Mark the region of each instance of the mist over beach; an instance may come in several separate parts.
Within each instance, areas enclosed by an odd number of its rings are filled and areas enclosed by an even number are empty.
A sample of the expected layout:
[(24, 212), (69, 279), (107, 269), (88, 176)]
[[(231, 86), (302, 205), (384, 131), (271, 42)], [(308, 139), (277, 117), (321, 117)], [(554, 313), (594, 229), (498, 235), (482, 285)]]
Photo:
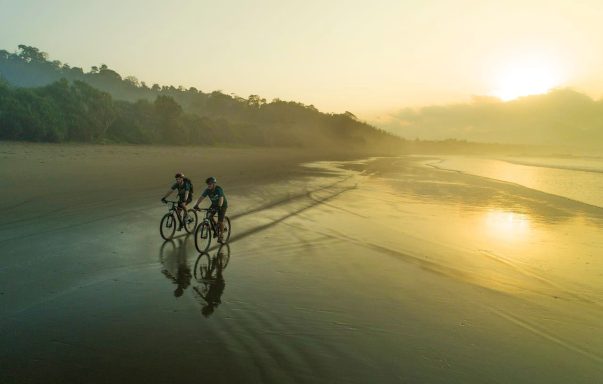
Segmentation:
[[(590, 384), (603, 382), (603, 108), (600, 46), (602, 6), (596, 2), (510, 3), (504, 6), (466, 1), (409, 3), (277, 2), (210, 4), (206, 2), (46, 3), (33, 0), (4, 6), (0, 21), (0, 383), (179, 383), (197, 381), (221, 383), (563, 383)], [(200, 212), (191, 209), (204, 194)], [(186, 205), (187, 215), (179, 216), (178, 206)]]

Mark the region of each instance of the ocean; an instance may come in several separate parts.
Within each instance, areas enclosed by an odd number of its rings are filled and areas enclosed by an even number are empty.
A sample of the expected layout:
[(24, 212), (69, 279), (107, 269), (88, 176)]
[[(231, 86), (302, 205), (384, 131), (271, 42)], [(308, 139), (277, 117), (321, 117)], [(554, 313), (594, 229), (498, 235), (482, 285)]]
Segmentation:
[(516, 184), (529, 188), (599, 207), (603, 207), (603, 158), (597, 157), (524, 157), (490, 158), (463, 156), (443, 156), (438, 160), (429, 160), (425, 164), (439, 169), (455, 171)]

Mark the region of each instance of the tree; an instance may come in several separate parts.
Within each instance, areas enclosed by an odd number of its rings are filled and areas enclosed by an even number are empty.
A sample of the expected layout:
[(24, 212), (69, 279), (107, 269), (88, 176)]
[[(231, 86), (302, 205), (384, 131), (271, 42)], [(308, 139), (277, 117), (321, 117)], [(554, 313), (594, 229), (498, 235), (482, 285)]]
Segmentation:
[(136, 87), (140, 87), (140, 83), (138, 79), (134, 76), (127, 76), (124, 80), (125, 83), (131, 86)]
[(37, 48), (21, 44), (17, 46), (19, 50), (18, 56), (26, 62), (45, 62), (49, 56), (46, 52), (42, 52)]
[(247, 100), (247, 105), (253, 108), (259, 108), (263, 105), (266, 104), (266, 99), (262, 98), (258, 95), (250, 95)]
[(183, 112), (182, 108), (171, 96), (159, 95), (156, 99), (154, 103), (155, 114), (159, 123), (159, 136), (167, 143), (183, 143), (186, 138), (185, 132), (183, 131), (180, 119)]
[(355, 121), (358, 121), (357, 117), (352, 113), (348, 111), (345, 111), (343, 115), (348, 118)]
[(88, 141), (98, 141), (104, 138), (109, 127), (115, 119), (116, 115), (111, 96), (107, 93), (99, 91), (86, 83), (81, 81), (77, 81), (72, 84), (71, 90), (77, 97), (81, 101), (85, 118), (88, 123), (86, 133)]

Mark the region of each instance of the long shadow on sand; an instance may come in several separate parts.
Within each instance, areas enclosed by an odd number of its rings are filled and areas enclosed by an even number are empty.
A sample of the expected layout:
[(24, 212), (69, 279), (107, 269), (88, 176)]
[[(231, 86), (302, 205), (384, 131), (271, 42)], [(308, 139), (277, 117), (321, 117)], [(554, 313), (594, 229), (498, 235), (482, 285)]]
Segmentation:
[(329, 201), (348, 191), (355, 189), (356, 186), (341, 187), (325, 196), (318, 199), (314, 197), (314, 193), (320, 191), (324, 191), (342, 182), (341, 181), (315, 191), (308, 192), (296, 196), (296, 197), (283, 200), (277, 204), (272, 204), (235, 216), (238, 218), (251, 213), (268, 209), (277, 205), (281, 205), (292, 202), (294, 200), (299, 200), (303, 198), (307, 199), (304, 205), (266, 224), (260, 225), (239, 233), (234, 230), (234, 233), (231, 237), (229, 242), (232, 243), (236, 241), (241, 240), (247, 237), (275, 226), (287, 219), (296, 216), (305, 211), (320, 205), (326, 204)]
[(313, 190), (311, 191), (304, 191), (300, 193), (291, 195), (291, 193), (284, 198), (272, 201), (258, 207), (230, 216), (232, 220), (269, 209), (288, 204), (295, 201), (310, 197), (314, 193), (324, 191), (340, 185), (348, 180), (353, 176), (349, 176), (335, 182)]

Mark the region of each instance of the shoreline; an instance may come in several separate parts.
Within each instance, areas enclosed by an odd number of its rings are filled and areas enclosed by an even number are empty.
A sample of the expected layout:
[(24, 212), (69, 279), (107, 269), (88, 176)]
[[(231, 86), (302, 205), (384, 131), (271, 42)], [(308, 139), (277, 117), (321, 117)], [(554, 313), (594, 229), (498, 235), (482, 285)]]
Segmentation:
[[(566, 200), (568, 204), (572, 205), (581, 210), (592, 210), (595, 215), (603, 216), (603, 203), (584, 201), (593, 199), (592, 197), (580, 196), (571, 196), (577, 194), (577, 189), (557, 190), (553, 190), (556, 186), (552, 181), (560, 181), (560, 176), (564, 175), (568, 180), (574, 178), (574, 182), (580, 182), (586, 183), (593, 180), (590, 177), (578, 178), (583, 173), (590, 174), (594, 174), (593, 177), (602, 175), (603, 171), (596, 171), (566, 167), (514, 162), (510, 160), (484, 156), (472, 158), (473, 160), (505, 163), (511, 166), (516, 166), (515, 174), (521, 175), (521, 171), (527, 173), (530, 168), (542, 169), (542, 172), (557, 172), (556, 179), (549, 177), (548, 181), (550, 185), (543, 183), (543, 176), (537, 174), (529, 176), (533, 178), (538, 178), (543, 185), (529, 185), (530, 179), (524, 178), (525, 180), (513, 179), (511, 170), (505, 172), (499, 171), (500, 175), (485, 175), (478, 170), (474, 171), (466, 169), (457, 169), (460, 167), (448, 167), (439, 165), (452, 158), (446, 158), (434, 156), (438, 161), (424, 164), (425, 166), (447, 172), (457, 173), (465, 175), (469, 177), (476, 177), (528, 189), (536, 193), (540, 193), (548, 195), (553, 199)], [(457, 156), (456, 159), (466, 159), (468, 156)], [(598, 188), (590, 186), (593, 190)], [(565, 176), (562, 172), (568, 172)]]

